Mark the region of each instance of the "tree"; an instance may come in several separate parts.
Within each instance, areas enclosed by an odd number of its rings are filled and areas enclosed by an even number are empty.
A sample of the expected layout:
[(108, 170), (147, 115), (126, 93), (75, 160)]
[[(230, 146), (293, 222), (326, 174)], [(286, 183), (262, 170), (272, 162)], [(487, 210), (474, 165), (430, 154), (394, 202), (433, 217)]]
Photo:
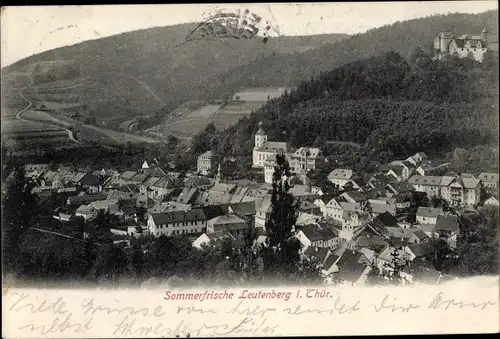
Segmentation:
[(171, 134), (168, 138), (168, 142), (167, 143), (169, 148), (171, 149), (175, 149), (177, 147), (178, 143), (178, 138), (172, 135)]
[(300, 244), (294, 236), (295, 223), (297, 218), (298, 206), (298, 202), (289, 192), (290, 187), (289, 180), (291, 177), (290, 167), (283, 154), (278, 154), (276, 157), (276, 165), (273, 177), (271, 204), (271, 215), (265, 226), (268, 234), (269, 245), (265, 250), (264, 260), (266, 271), (282, 275), (286, 275), (297, 272), (299, 257)]

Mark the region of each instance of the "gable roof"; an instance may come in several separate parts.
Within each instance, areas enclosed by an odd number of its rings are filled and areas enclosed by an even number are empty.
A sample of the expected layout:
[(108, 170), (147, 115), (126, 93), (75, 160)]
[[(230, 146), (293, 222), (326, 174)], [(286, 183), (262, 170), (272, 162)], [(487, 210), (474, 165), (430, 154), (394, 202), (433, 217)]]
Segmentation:
[(341, 179), (350, 180), (353, 175), (353, 171), (349, 169), (335, 169), (328, 175), (328, 179)]
[(453, 215), (446, 215), (448, 216), (443, 215), (439, 215), (437, 219), (436, 225), (435, 228), (436, 231), (457, 231), (458, 229), (458, 217)]
[(479, 174), (478, 179), (479, 179), (484, 182), (491, 183), (498, 183), (499, 179), (499, 174), (497, 173), (487, 172), (483, 172)]
[(176, 222), (187, 221), (193, 221), (206, 220), (203, 210), (199, 209), (195, 209), (187, 211), (174, 211), (162, 213), (155, 213), (151, 214), (151, 217), (156, 224), (164, 224)]
[(262, 144), (261, 147), (257, 149), (258, 151), (273, 152), (282, 152), (287, 153), (289, 150), (288, 144), (285, 142), (279, 142), (267, 141)]
[(207, 151), (203, 153), (198, 156), (198, 158), (207, 157), (211, 157), (213, 154), (213, 152), (211, 151)]
[(425, 217), (429, 217), (436, 218), (440, 215), (444, 215), (444, 212), (442, 208), (438, 208), (426, 207), (420, 206), (417, 211), (416, 216)]
[(426, 176), (414, 175), (408, 179), (408, 183), (414, 185), (435, 186), (439, 186), (441, 182), (442, 178), (443, 177), (437, 176)]
[(427, 241), (428, 242), (424, 242), (413, 244), (408, 245), (408, 247), (415, 256), (415, 257), (419, 258), (423, 257), (432, 252), (432, 247), (431, 243)]
[(324, 270), (328, 270), (336, 263), (339, 258), (339, 256), (332, 254), (326, 258), (326, 259), (323, 264), (323, 268)]

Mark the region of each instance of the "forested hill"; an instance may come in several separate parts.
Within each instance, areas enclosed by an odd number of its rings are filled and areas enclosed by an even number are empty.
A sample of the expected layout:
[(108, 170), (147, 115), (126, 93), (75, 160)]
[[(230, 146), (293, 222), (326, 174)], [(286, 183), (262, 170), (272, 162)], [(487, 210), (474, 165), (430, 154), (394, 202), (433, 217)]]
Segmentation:
[(303, 80), (344, 64), (390, 51), (394, 51), (406, 58), (410, 56), (415, 46), (419, 46), (428, 53), (432, 53), (434, 37), (440, 32), (448, 31), (458, 35), (465, 34), (479, 34), (485, 27), (493, 34), (498, 35), (498, 11), (489, 11), (478, 14), (466, 14), (460, 13), (444, 15), (438, 15), (400, 22), (367, 31), (344, 40), (302, 53), (290, 54), (282, 56), (275, 54), (259, 58), (249, 63), (233, 69), (225, 74), (207, 78), (201, 88), (211, 88), (207, 93), (217, 92), (222, 93), (225, 89), (257, 86), (296, 85)]
[(488, 52), (482, 64), (470, 59), (451, 58), (441, 61), (432, 61), (429, 55), (416, 48), (409, 60), (394, 52), (345, 65), (323, 73), (315, 78), (300, 84), (297, 89), (277, 99), (270, 101), (261, 109), (229, 129), (214, 136), (207, 136), (204, 131), (194, 139), (194, 151), (200, 151), (211, 146), (221, 153), (236, 156), (247, 156), (251, 154), (254, 134), (257, 130), (259, 121), (263, 121), (269, 140), (287, 141), (296, 146), (318, 146), (324, 148), (327, 141), (341, 141), (359, 144), (373, 154), (380, 155), (387, 160), (421, 151), (432, 153), (449, 151), (456, 147), (467, 147), (498, 142), (498, 56)]

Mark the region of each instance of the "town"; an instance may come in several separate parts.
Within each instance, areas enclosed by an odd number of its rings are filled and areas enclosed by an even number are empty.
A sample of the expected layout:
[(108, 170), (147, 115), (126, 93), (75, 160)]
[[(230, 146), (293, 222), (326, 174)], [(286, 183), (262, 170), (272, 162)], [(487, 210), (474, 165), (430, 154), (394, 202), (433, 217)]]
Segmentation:
[[(51, 204), (51, 222), (32, 228), (40, 232), (48, 232), (63, 237), (82, 239), (90, 237), (119, 248), (126, 252), (131, 250), (131, 240), (147, 236), (188, 237), (195, 248), (202, 251), (209, 245), (218, 246), (228, 241), (236, 247), (241, 246), (247, 234), (253, 234), (253, 250), (268, 246), (266, 224), (271, 217), (273, 180), (277, 156), (283, 156), (292, 168), (291, 187), (289, 192), (299, 203), (297, 218), (293, 232), (301, 245), (301, 260), (314, 260), (321, 271), (324, 283), (364, 284), (372, 271), (382, 275), (394, 269), (394, 255), (404, 264), (401, 273), (408, 281), (434, 283), (455, 278), (434, 269), (427, 261), (434, 250), (431, 239), (441, 239), (453, 250), (460, 232), (458, 219), (460, 215), (491, 207), (498, 208), (498, 173), (457, 173), (446, 170), (446, 164), (435, 163), (422, 151), (405, 159), (395, 160), (379, 168), (379, 172), (368, 175), (345, 168), (335, 168), (327, 177), (328, 184), (322, 187), (312, 185), (307, 174), (326, 162), (322, 149), (303, 146), (296, 150), (285, 142), (268, 141), (264, 125), (260, 123), (254, 137), (253, 169), (262, 173), (263, 182), (245, 179), (225, 180), (221, 174), (221, 160), (211, 150), (199, 155), (196, 170), (181, 176), (179, 172), (164, 171), (155, 159), (145, 159), (139, 171), (118, 171), (108, 167), (100, 170), (79, 169), (64, 165), (28, 164), (23, 167), (24, 177), (33, 187), (30, 193)], [(106, 217), (113, 220), (104, 230), (86, 226), (96, 219)], [(5, 181), (13, 180), (16, 171), (12, 171)]]

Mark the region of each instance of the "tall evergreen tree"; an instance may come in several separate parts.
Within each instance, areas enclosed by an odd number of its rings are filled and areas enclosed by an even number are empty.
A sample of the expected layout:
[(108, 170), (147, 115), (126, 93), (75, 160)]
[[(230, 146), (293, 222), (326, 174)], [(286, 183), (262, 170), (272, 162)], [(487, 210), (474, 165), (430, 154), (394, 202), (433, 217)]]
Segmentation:
[(266, 223), (266, 227), (269, 239), (269, 246), (266, 250), (264, 261), (267, 269), (276, 273), (287, 274), (294, 273), (298, 270), (300, 243), (297, 239), (293, 237), (295, 224), (297, 218), (298, 202), (289, 192), (290, 187), (289, 180), (291, 176), (290, 167), (284, 155), (278, 154), (276, 157), (277, 164), (273, 175), (272, 194), (271, 201), (272, 209), (270, 218)]

